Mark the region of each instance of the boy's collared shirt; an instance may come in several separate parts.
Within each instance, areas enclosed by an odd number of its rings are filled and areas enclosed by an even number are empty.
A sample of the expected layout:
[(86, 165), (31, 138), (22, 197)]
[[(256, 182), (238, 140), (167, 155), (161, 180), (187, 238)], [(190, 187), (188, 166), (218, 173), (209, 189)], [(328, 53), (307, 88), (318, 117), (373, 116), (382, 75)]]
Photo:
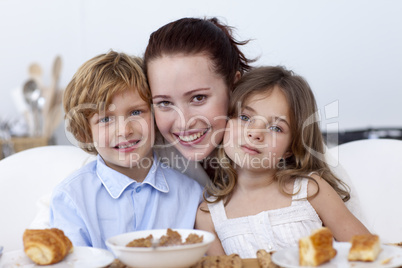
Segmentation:
[(57, 186), (53, 193), (50, 206), (50, 223), (52, 227), (62, 229), (72, 242), (74, 246), (89, 246), (101, 248), (106, 248), (105, 242), (108, 238), (122, 233), (140, 230), (174, 228), (183, 228), (190, 229), (194, 227), (196, 211), (202, 199), (202, 188), (198, 183), (179, 172), (167, 167), (155, 157), (149, 172), (144, 181), (140, 183), (106, 166), (99, 154), (97, 160), (88, 164), (70, 176)]

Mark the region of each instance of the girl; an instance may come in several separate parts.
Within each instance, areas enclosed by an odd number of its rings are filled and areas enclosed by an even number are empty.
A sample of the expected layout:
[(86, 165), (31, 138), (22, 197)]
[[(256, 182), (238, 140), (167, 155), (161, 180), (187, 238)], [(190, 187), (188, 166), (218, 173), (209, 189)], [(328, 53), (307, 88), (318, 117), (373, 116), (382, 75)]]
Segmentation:
[(308, 84), (304, 79), (281, 67), (260, 67), (249, 72), (241, 79), (231, 97), (229, 108), (229, 121), (224, 137), (224, 143), (219, 152), (219, 159), (221, 167), (216, 173), (213, 183), (207, 187), (207, 194), (211, 196), (201, 204), (197, 213), (196, 228), (215, 232), (219, 238), (209, 249), (208, 255), (216, 255), (236, 253), (243, 258), (255, 258), (257, 249), (272, 251), (297, 245), (299, 238), (310, 235), (311, 231), (324, 225), (331, 229), (336, 240), (347, 241), (355, 234), (369, 233), (364, 225), (343, 205), (350, 197), (345, 184), (332, 173), (324, 160), (316, 157), (324, 154), (324, 145), (318, 123), (314, 118), (317, 108), (314, 96)]

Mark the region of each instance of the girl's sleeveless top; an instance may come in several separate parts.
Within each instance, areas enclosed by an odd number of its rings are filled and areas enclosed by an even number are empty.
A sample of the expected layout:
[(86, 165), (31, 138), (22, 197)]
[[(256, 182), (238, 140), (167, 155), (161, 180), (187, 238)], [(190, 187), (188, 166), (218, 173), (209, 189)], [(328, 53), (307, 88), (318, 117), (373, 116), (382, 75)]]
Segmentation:
[(226, 254), (236, 253), (242, 258), (256, 258), (256, 251), (263, 248), (267, 251), (276, 251), (285, 248), (297, 246), (299, 238), (311, 235), (311, 231), (322, 227), (322, 222), (316, 212), (307, 199), (307, 191), (308, 179), (304, 178), (300, 178), (295, 180), (291, 206), (283, 208), (261, 212), (255, 215), (230, 219), (227, 218), (224, 206), (222, 201), (208, 205), (215, 228), (215, 230), (221, 242)]

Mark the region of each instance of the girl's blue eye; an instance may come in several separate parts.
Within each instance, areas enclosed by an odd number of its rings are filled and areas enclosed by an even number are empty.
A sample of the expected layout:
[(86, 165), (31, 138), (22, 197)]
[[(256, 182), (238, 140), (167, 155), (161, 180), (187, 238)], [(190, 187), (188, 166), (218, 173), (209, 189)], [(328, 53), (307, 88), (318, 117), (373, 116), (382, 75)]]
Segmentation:
[(251, 119), (246, 115), (240, 115), (239, 118), (240, 120), (244, 121), (248, 121)]
[(131, 112), (131, 115), (137, 116), (143, 113), (141, 112), (143, 111), (137, 110), (135, 110)]
[(282, 132), (281, 128), (277, 126), (270, 126), (269, 129), (275, 132)]
[(206, 99), (206, 96), (204, 95), (197, 95), (193, 97), (193, 101), (196, 102), (201, 102)]

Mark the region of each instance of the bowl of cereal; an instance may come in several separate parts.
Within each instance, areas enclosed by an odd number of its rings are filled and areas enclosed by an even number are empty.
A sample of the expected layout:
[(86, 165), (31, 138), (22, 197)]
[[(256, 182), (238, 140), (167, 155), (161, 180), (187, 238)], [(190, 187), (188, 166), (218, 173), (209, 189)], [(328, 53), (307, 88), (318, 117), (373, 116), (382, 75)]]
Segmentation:
[(210, 245), (215, 240), (215, 235), (207, 231), (188, 229), (172, 229), (160, 229), (139, 231), (121, 234), (110, 238), (106, 240), (106, 244), (111, 250), (117, 259), (118, 259), (127, 266), (138, 267), (168, 268), (173, 267), (177, 268), (182, 267), (189, 267), (195, 264), (204, 256)]

